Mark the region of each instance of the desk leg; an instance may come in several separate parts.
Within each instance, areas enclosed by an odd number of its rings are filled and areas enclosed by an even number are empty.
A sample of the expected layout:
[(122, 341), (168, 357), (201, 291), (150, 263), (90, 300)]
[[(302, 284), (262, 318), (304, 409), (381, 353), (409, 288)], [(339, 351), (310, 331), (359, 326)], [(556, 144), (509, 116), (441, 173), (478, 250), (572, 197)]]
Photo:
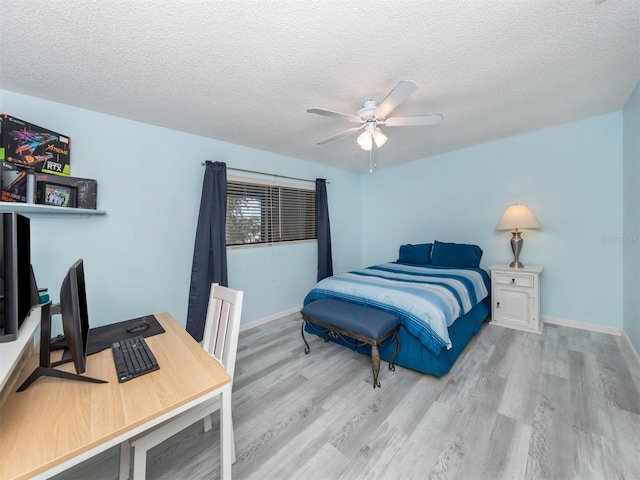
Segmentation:
[(231, 384), (229, 384), (222, 389), (221, 394), (220, 423), (221, 457), (221, 479), (224, 480), (231, 479), (232, 453), (231, 445), (233, 441), (232, 431), (231, 404)]

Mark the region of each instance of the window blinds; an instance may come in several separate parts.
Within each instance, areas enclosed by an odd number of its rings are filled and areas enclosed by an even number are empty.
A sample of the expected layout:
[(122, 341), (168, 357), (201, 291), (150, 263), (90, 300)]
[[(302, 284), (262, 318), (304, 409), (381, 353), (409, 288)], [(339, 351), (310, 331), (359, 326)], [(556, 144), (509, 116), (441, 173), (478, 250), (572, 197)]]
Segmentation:
[(286, 185), (249, 179), (235, 180), (228, 180), (227, 191), (226, 242), (229, 246), (257, 244), (267, 244), (317, 239), (317, 229), (315, 209), (315, 190), (292, 185)]

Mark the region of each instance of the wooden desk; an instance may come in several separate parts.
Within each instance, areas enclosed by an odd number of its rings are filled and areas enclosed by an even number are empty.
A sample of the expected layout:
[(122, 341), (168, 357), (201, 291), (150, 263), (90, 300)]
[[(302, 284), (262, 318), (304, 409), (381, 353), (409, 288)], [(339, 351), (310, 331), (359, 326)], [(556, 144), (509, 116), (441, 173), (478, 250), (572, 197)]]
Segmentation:
[[(46, 478), (61, 472), (150, 428), (188, 409), (221, 395), (221, 466), (223, 479), (231, 478), (231, 378), (217, 362), (166, 312), (155, 316), (167, 332), (145, 339), (159, 362), (160, 369), (122, 384), (117, 381), (111, 349), (88, 356), (86, 375), (109, 381), (105, 384), (96, 384), (45, 377), (39, 379), (25, 391), (11, 393), (0, 411), (0, 478)], [(19, 377), (18, 386), (38, 364), (38, 348)], [(57, 368), (73, 371), (72, 363)]]

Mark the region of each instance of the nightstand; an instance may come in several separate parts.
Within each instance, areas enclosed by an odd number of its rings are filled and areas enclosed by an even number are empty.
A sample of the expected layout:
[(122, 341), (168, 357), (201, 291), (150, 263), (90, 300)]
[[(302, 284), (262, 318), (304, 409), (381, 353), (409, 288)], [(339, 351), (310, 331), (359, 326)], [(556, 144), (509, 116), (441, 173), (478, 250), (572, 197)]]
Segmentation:
[(491, 274), (492, 304), (492, 324), (540, 334), (542, 325), (539, 318), (540, 302), (540, 275), (543, 269), (537, 266), (526, 266), (522, 268), (512, 268), (505, 264), (497, 264), (489, 267)]

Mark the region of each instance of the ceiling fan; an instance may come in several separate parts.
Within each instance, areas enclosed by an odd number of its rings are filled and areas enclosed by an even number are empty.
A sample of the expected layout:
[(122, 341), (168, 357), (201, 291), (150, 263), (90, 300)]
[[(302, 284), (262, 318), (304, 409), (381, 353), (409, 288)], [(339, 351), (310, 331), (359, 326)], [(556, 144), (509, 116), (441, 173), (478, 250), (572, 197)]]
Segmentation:
[(380, 129), (381, 125), (388, 127), (417, 126), (435, 125), (441, 122), (443, 117), (439, 114), (396, 117), (387, 117), (392, 111), (409, 97), (418, 88), (413, 81), (403, 80), (396, 85), (379, 105), (375, 100), (366, 100), (363, 104), (363, 108), (353, 115), (315, 107), (307, 109), (307, 112), (345, 120), (359, 125), (343, 131), (317, 142), (317, 145), (322, 145), (359, 131), (364, 130), (358, 137), (357, 142), (363, 150), (371, 151), (374, 145), (379, 148), (386, 144), (387, 138)]

